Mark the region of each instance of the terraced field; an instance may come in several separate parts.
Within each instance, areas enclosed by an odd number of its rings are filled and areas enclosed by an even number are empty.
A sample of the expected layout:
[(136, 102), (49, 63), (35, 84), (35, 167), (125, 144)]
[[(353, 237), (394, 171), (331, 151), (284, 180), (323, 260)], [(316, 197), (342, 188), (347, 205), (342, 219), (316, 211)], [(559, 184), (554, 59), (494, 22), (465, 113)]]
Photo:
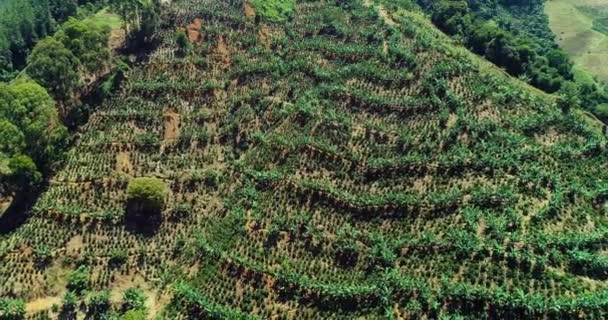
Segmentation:
[[(184, 319), (226, 318), (231, 319), (408, 319), (449, 317), (526, 319), (532, 317), (601, 319), (608, 316), (608, 232), (607, 225), (608, 175), (604, 126), (583, 112), (561, 107), (557, 100), (513, 79), (456, 45), (421, 16), (387, 1), (298, 1), (294, 20), (281, 24), (262, 23), (249, 3), (238, 0), (175, 0), (164, 14), (165, 27), (157, 36), (162, 43), (144, 64), (132, 69), (119, 93), (92, 115), (62, 169), (56, 174), (25, 225), (0, 239), (0, 296), (25, 298), (30, 318), (60, 317), (52, 307), (64, 296), (69, 272), (81, 265), (87, 266), (91, 290), (108, 289), (116, 306), (124, 289), (138, 285), (146, 291), (149, 318)], [(156, 176), (170, 184), (171, 196), (161, 226), (153, 234), (139, 234), (124, 226), (123, 216), (127, 182), (138, 176)], [(174, 38), (175, 30), (189, 25), (193, 47), (189, 54), (179, 54)], [(117, 252), (126, 252), (126, 262), (116, 264)], [(51, 252), (51, 258), (40, 264), (41, 252)], [(80, 313), (90, 312), (86, 295)]]

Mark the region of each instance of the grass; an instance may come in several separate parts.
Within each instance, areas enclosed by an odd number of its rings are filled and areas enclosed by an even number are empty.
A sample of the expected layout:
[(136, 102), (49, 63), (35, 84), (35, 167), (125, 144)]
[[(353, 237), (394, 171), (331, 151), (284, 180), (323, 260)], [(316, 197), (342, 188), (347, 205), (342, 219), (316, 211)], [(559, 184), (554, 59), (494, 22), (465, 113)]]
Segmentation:
[[(546, 2), (545, 6), (545, 10), (548, 15), (551, 29), (556, 34), (559, 45), (569, 53), (577, 66), (604, 81), (608, 81), (608, 64), (604, 63), (608, 60), (608, 34), (597, 31), (601, 26), (601, 14), (604, 8), (608, 8), (608, 3), (594, 0), (555, 0)], [(588, 8), (594, 8), (592, 11)]]
[(90, 21), (99, 26), (109, 26), (113, 30), (121, 28), (123, 23), (122, 19), (116, 14), (110, 12), (106, 9), (103, 9), (84, 20), (86, 21)]

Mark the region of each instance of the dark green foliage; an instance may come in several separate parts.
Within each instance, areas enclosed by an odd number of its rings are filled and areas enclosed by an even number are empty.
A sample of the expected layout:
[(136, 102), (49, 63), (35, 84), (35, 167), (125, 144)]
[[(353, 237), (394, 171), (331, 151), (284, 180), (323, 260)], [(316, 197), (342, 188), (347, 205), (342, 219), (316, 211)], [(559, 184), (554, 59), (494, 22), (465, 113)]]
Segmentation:
[(63, 298), (61, 310), (61, 318), (64, 319), (75, 319), (76, 317), (76, 311), (77, 307), (78, 299), (77, 295), (73, 292), (71, 291), (67, 291), (69, 292), (66, 292)]
[[(501, 7), (496, 3), (479, 1), (449, 0), (440, 0), (427, 5), (423, 2), (423, 7), (430, 11), (434, 23), (448, 34), (463, 38), (471, 49), (499, 66), (503, 67), (511, 74), (516, 76), (525, 75), (529, 78), (530, 83), (548, 92), (554, 92), (558, 90), (563, 82), (572, 78), (572, 64), (566, 54), (561, 49), (549, 49), (534, 44), (535, 37), (530, 37), (525, 34), (518, 34), (507, 26), (499, 25), (494, 19)], [(494, 15), (488, 15), (486, 10), (494, 10)], [(540, 2), (529, 6), (543, 6)], [(519, 5), (519, 3), (509, 3), (509, 5)]]
[(62, 158), (62, 154), (67, 138), (67, 130), (60, 122), (52, 99), (41, 86), (31, 81), (17, 81), (8, 85), (0, 83), (0, 138), (3, 142), (0, 148), (0, 158), (4, 157), (8, 158), (8, 171), (0, 175), (0, 191), (17, 192), (28, 190), (38, 185), (42, 180), (41, 172), (45, 172), (48, 168)]
[(184, 30), (180, 30), (176, 32), (175, 39), (178, 49), (182, 54), (186, 54), (190, 51), (191, 47), (191, 45), (186, 33)]
[(75, 56), (86, 73), (94, 73), (107, 64), (110, 57), (110, 52), (107, 44), (110, 32), (110, 27), (106, 25), (102, 25), (91, 20), (81, 20), (70, 18), (54, 36), (58, 41), (62, 42), (67, 49)]
[(95, 319), (102, 319), (102, 316), (106, 314), (110, 310), (111, 306), (110, 297), (110, 292), (106, 290), (102, 291), (92, 292), (89, 297), (87, 303), (88, 310), (88, 314)]
[(56, 98), (63, 99), (67, 99), (73, 92), (79, 83), (79, 62), (76, 56), (61, 42), (54, 38), (50, 37), (41, 41), (36, 45), (28, 59), (28, 67), (27, 72), (31, 77), (49, 90)]

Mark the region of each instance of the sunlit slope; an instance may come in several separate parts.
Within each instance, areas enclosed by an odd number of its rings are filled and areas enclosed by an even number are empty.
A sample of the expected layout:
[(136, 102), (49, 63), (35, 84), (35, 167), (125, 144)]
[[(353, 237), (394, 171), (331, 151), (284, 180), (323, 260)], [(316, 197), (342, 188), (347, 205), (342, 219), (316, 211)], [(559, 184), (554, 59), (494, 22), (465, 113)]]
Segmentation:
[[(606, 202), (608, 195), (606, 140), (599, 123), (576, 109), (558, 108), (555, 98), (538, 92), (453, 44), (419, 14), (401, 10), (387, 2), (331, 1), (298, 1), (292, 21), (268, 24), (252, 4), (239, 1), (174, 0), (171, 11), (165, 13), (161, 44), (147, 62), (131, 71), (121, 91), (90, 118), (68, 159), (37, 204), (34, 218), (1, 242), (0, 295), (14, 294), (28, 299), (60, 297), (65, 289), (65, 272), (80, 263), (89, 264), (93, 289), (109, 288), (118, 296), (126, 284), (143, 285), (149, 296), (150, 314), (173, 319), (229, 318), (334, 319), (434, 318), (461, 315), (471, 318), (606, 317), (608, 272)], [(155, 176), (166, 180), (172, 191), (164, 222), (153, 236), (144, 236), (125, 230), (122, 220), (127, 181), (135, 176)], [(188, 26), (193, 45), (188, 55), (178, 52), (173, 36), (178, 28)], [(35, 267), (36, 249), (44, 246), (56, 253), (50, 268)], [(128, 261), (119, 267), (108, 265), (115, 250), (128, 251)]]

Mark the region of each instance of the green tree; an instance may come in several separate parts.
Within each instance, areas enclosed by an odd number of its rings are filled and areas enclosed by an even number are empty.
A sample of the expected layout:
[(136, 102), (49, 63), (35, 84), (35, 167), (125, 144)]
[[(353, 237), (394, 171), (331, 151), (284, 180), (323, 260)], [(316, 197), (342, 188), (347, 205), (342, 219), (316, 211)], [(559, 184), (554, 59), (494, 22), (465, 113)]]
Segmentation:
[(71, 95), (79, 83), (80, 79), (78, 71), (80, 66), (79, 62), (75, 55), (61, 42), (53, 38), (45, 38), (36, 45), (28, 59), (28, 65), (27, 72), (32, 78), (50, 91), (56, 98), (64, 100), (71, 96)]
[(71, 18), (64, 23), (60, 31), (55, 35), (56, 39), (62, 43), (69, 50), (70, 50), (79, 61), (86, 72), (92, 73), (97, 71), (109, 62), (110, 56), (110, 51), (107, 45), (111, 29), (109, 26), (97, 24), (90, 20), (82, 20)]
[(29, 156), (17, 154), (10, 159), (9, 166), (10, 174), (8, 178), (9, 184), (9, 190), (11, 189), (15, 192), (22, 192), (28, 190), (42, 181), (42, 174), (38, 170), (37, 166)]
[(13, 99), (10, 104), (10, 110), (3, 113), (14, 123), (17, 124), (25, 136), (28, 152), (36, 162), (41, 164), (48, 163), (58, 160), (61, 155), (60, 150), (64, 149), (67, 138), (67, 130), (60, 120), (53, 100), (42, 86), (30, 81), (20, 81), (8, 86)]
[(133, 179), (129, 184), (127, 191), (127, 206), (128, 214), (138, 219), (145, 218), (144, 215), (149, 215), (160, 214), (164, 208), (166, 198), (168, 193), (166, 184), (162, 180), (155, 178), (142, 177)]
[(23, 133), (14, 125), (6, 119), (0, 119), (0, 141), (2, 141), (2, 144), (0, 144), (0, 153), (2, 153), (10, 155), (22, 152), (25, 147), (25, 138)]
[(92, 293), (89, 298), (87, 303), (89, 316), (90, 315), (94, 317), (102, 315), (106, 313), (110, 310), (111, 305), (110, 298), (110, 292), (106, 290), (98, 292)]

